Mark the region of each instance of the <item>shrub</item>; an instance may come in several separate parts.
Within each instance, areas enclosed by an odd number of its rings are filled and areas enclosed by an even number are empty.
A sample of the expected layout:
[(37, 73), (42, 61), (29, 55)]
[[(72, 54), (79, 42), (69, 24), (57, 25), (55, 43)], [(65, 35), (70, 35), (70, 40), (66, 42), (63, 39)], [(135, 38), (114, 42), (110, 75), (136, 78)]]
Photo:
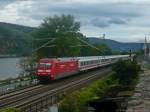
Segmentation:
[(115, 77), (119, 80), (120, 84), (124, 85), (128, 85), (128, 84), (132, 83), (132, 81), (138, 77), (138, 72), (139, 72), (141, 68), (140, 67), (137, 63), (136, 61), (123, 61), (121, 60), (117, 62), (113, 67), (113, 71), (115, 71)]
[(22, 112), (20, 110), (13, 108), (7, 108), (2, 111), (3, 112)]
[(76, 91), (75, 92), (68, 95), (59, 103), (59, 112), (87, 112), (87, 108), (86, 107), (90, 101), (95, 100), (93, 99), (98, 99), (98, 98), (103, 96), (106, 91), (110, 89), (112, 85), (118, 84), (118, 81), (114, 80), (112, 77), (112, 75), (108, 75), (110, 76), (105, 77), (102, 79), (95, 82), (89, 86), (80, 90)]

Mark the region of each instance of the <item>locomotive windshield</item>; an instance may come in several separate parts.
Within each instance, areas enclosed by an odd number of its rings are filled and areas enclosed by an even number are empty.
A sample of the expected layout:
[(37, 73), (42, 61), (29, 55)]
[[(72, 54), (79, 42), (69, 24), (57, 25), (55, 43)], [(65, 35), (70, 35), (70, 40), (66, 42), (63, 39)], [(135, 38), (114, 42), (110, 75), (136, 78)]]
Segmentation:
[(51, 64), (49, 63), (40, 63), (39, 66), (39, 68), (50, 68), (51, 66)]

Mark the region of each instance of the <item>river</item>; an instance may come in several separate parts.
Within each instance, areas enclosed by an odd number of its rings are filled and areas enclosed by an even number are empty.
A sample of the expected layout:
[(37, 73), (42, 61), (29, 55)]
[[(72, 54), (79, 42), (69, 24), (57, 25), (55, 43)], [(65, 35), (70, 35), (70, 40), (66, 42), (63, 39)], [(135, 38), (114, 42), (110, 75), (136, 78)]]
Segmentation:
[(0, 80), (1, 80), (9, 78), (14, 78), (18, 76), (18, 75), (22, 70), (19, 66), (19, 62), (21, 58), (0, 58)]

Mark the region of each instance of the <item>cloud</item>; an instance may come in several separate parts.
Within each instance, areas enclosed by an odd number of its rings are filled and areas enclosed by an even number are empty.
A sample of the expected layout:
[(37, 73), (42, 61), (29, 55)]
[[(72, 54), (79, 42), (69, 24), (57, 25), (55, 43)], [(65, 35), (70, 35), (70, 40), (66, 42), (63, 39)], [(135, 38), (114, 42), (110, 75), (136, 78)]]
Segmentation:
[[(149, 20), (150, 16), (149, 12), (150, 10), (150, 6), (149, 8), (150, 2), (147, 0), (133, 0), (135, 1), (127, 0), (107, 0), (103, 1), (99, 0), (91, 0), (93, 1), (87, 0), (35, 0), (1, 0), (0, 3), (1, 10), (0, 11), (0, 21), (7, 22), (9, 22), (19, 24), (30, 26), (36, 26), (40, 25), (40, 24), (45, 17), (56, 15), (66, 14), (70, 14), (75, 16), (76, 20), (81, 22), (81, 32), (88, 36), (97, 36), (101, 34), (99, 33), (105, 33), (112, 37), (117, 36), (123, 37), (120, 35), (128, 35), (126, 36), (132, 35), (133, 32), (139, 34), (140, 36), (145, 34), (145, 33), (149, 31), (150, 24)], [(127, 38), (130, 39), (132, 38)]]
[(0, 3), (0, 10), (1, 10), (6, 6), (9, 4), (10, 4), (12, 3), (17, 1), (13, 0), (1, 0)]
[[(139, 13), (136, 9), (138, 6), (137, 7), (133, 7), (129, 4), (125, 3), (103, 3), (95, 4), (97, 3), (90, 4), (86, 4), (80, 3), (80, 4), (76, 2), (75, 3), (69, 2), (66, 3), (61, 1), (53, 2), (52, 6), (50, 3), (51, 2), (43, 1), (39, 0), (38, 2), (32, 1), (32, 4), (30, 9), (22, 8), (19, 9), (19, 16), (25, 16), (33, 19), (38, 21), (48, 16), (58, 15), (65, 14), (69, 14), (73, 15), (81, 21), (81, 23), (88, 24), (88, 23), (91, 24), (95, 25), (97, 27), (108, 27), (112, 24), (126, 24), (130, 19), (141, 16), (142, 14), (143, 13)], [(85, 19), (87, 18), (91, 20), (89, 20)], [(94, 23), (97, 21), (99, 23)], [(37, 12), (39, 13), (34, 13)]]

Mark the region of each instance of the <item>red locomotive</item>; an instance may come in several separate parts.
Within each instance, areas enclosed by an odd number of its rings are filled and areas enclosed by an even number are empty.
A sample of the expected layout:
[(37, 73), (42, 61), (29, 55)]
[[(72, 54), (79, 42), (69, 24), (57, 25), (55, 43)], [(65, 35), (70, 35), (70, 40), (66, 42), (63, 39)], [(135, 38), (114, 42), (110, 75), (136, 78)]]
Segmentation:
[(58, 59), (41, 59), (38, 66), (37, 75), (39, 80), (43, 80), (47, 79), (52, 80), (57, 79), (68, 76), (74, 74), (75, 74), (79, 71), (78, 66), (78, 61), (74, 59), (64, 59), (66, 60)]
[(112, 56), (95, 56), (81, 57), (69, 58), (65, 58), (49, 59), (50, 58), (42, 59), (40, 60), (38, 66), (36, 75), (40, 81), (45, 81), (46, 79), (51, 80), (59, 79), (65, 77), (78, 73), (78, 72), (87, 70), (91, 69), (108, 65), (112, 64), (116, 62), (121, 59), (122, 60), (127, 60), (131, 58), (129, 55), (114, 55)]

